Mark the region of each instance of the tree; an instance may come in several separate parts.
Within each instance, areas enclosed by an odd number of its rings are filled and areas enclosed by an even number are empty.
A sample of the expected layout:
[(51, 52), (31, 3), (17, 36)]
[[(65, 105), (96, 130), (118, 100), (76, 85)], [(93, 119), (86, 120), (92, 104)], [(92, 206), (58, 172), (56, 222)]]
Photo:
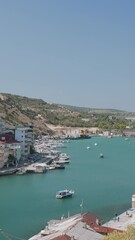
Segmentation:
[(85, 131), (81, 129), (81, 133), (79, 134), (84, 135), (84, 133)]
[(30, 154), (34, 154), (35, 152), (35, 150), (33, 146), (31, 144), (30, 149)]
[(16, 158), (13, 156), (15, 155), (9, 154), (8, 159), (8, 163), (14, 165), (16, 161)]
[(128, 225), (127, 231), (121, 232), (114, 232), (110, 234), (109, 234), (101, 239), (104, 240), (135, 240), (135, 225), (130, 225), (129, 227)]

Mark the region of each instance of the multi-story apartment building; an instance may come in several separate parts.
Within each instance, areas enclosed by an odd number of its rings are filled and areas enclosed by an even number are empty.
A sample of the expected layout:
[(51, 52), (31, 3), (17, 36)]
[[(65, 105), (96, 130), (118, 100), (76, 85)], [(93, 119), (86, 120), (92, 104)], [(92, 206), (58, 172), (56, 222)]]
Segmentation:
[(8, 165), (7, 166), (12, 163), (16, 164), (20, 162), (20, 160), (23, 160), (27, 158), (30, 153), (30, 148), (33, 147), (34, 141), (33, 127), (32, 126), (26, 127), (11, 127), (11, 129), (6, 129), (1, 119), (0, 120), (0, 167), (1, 169), (4, 165)]
[(9, 149), (9, 155), (12, 155), (14, 158), (14, 164), (18, 164), (20, 162), (21, 156), (21, 143), (15, 140), (13, 141), (6, 141), (5, 143), (5, 147)]
[(15, 139), (21, 143), (21, 152), (22, 150), (21, 154), (23, 159), (26, 159), (30, 153), (30, 148), (33, 146), (34, 140), (33, 127), (31, 126), (29, 127), (17, 127), (15, 130)]
[[(17, 141), (13, 138), (12, 133), (4, 134), (5, 133), (1, 134), (0, 135), (0, 167), (1, 169), (4, 165), (8, 165), (7, 166), (12, 163), (12, 164), (14, 163), (15, 164), (19, 163), (19, 162), (21, 158), (21, 146), (20, 142)], [(11, 157), (12, 155), (12, 159), (9, 158), (9, 156)]]

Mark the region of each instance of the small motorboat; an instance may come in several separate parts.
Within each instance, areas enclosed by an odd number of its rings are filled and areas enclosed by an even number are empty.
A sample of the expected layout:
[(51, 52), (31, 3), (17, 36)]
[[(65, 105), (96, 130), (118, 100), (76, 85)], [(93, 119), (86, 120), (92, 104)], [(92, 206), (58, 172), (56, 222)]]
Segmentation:
[(100, 153), (100, 158), (104, 158), (104, 157), (103, 153)]
[(65, 190), (61, 190), (56, 193), (56, 198), (60, 199), (70, 197), (72, 197), (74, 193), (74, 190), (70, 190), (66, 189)]

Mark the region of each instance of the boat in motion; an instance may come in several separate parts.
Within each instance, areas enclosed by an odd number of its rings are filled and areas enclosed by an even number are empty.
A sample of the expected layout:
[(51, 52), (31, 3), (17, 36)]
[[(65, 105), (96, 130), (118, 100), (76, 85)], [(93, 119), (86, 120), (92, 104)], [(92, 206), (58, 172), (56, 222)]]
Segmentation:
[(56, 193), (56, 198), (59, 199), (70, 197), (72, 197), (74, 194), (74, 190), (70, 190), (66, 189), (65, 190), (61, 190)]

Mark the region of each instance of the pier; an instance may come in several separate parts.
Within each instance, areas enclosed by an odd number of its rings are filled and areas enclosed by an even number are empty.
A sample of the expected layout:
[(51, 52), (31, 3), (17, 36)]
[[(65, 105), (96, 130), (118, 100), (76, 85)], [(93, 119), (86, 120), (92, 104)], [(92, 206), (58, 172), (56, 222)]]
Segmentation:
[(123, 213), (119, 215), (118, 216), (116, 212), (114, 218), (109, 221), (102, 226), (118, 229), (116, 230), (121, 230), (125, 231), (129, 225), (135, 224), (135, 194), (133, 194), (132, 197), (132, 208), (129, 209)]
[(109, 221), (102, 226), (113, 228), (115, 228), (117, 230), (119, 230), (126, 231), (129, 224), (130, 225), (135, 224), (135, 208), (131, 208), (129, 209), (125, 212), (119, 215), (115, 216), (114, 217), (114, 218)]

